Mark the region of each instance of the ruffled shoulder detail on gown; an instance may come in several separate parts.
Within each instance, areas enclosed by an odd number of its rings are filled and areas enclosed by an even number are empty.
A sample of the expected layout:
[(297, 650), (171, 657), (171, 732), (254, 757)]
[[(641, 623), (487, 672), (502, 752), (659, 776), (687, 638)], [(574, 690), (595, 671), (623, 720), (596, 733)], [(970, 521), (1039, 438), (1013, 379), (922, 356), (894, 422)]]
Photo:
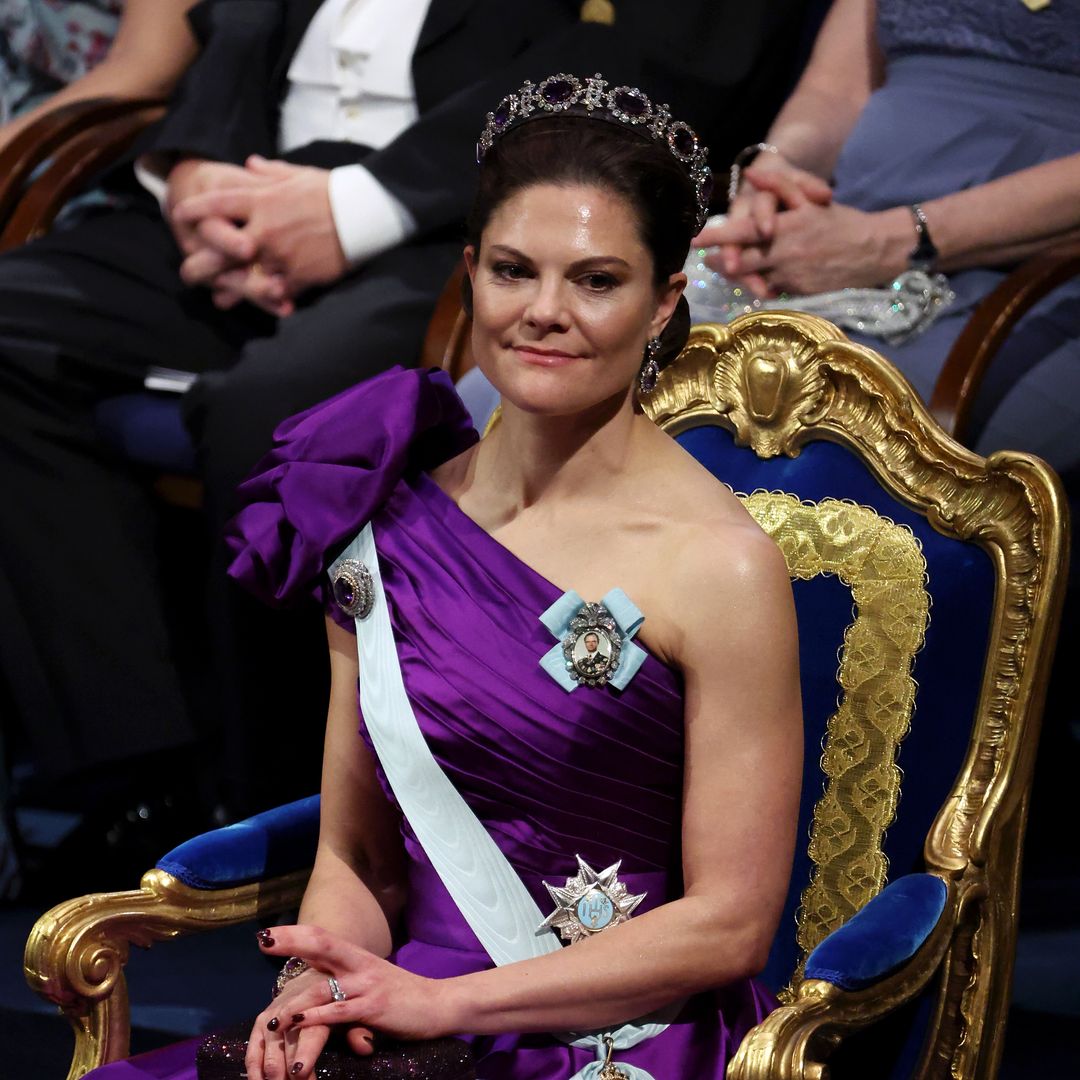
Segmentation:
[(227, 527), (225, 539), (230, 555), (229, 576), (268, 604), (279, 607), (307, 594), (324, 599), (323, 570), (381, 507), (405, 475), (431, 469), (467, 449), (479, 438), (449, 376), (443, 371), (394, 368), (283, 421), (274, 432), (274, 445), (238, 490), (241, 509)]

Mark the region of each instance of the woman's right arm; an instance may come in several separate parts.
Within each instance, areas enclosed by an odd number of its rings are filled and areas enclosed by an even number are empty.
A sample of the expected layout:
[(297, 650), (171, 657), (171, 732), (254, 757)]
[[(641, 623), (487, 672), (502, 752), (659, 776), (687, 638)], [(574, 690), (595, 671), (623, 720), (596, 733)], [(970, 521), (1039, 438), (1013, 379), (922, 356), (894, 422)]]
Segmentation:
[[(355, 638), (328, 617), (326, 622), (331, 672), (331, 690), (325, 738), (321, 791), (320, 833), (314, 866), (299, 913), (298, 923), (321, 928), (359, 945), (381, 958), (390, 955), (392, 932), (406, 898), (406, 860), (399, 829), (400, 817), (381, 790), (373, 757), (359, 734), (356, 692), (358, 668)], [(300, 1033), (266, 1029), (271, 1010), (269, 1006), (255, 1020), (245, 1061), (250, 1080), (289, 1076), (298, 1064), (312, 1066), (322, 1050), (329, 1032), (326, 1027), (311, 1027)], [(287, 983), (277, 1007), (315, 982), (326, 983), (326, 975), (311, 969)], [(352, 1050), (360, 1054), (371, 1053), (370, 1031), (357, 1026), (346, 1033)], [(282, 768), (289, 768), (289, 746), (281, 746)]]
[[(820, 30), (807, 66), (796, 87), (771, 126), (765, 140), (777, 148), (781, 158), (791, 165), (827, 180), (831, 175), (841, 148), (856, 122), (871, 93), (880, 85), (882, 78), (882, 60), (876, 41), (876, 8), (874, 0), (835, 0)], [(754, 168), (772, 168), (774, 155), (763, 154)]]
[(115, 38), (104, 60), (81, 78), (63, 88), (40, 105), (0, 127), (0, 147), (40, 116), (64, 104), (101, 97), (130, 98), (156, 98), (168, 96), (197, 53), (197, 43), (185, 16), (196, 0), (127, 0)]
[(320, 834), (313, 872), (300, 911), (299, 922), (323, 927), (342, 935), (383, 958), (391, 951), (392, 928), (405, 901), (405, 857), (399, 829), (399, 815), (385, 797), (377, 776), (374, 759), (359, 734), (356, 693), (358, 666), (355, 638), (328, 617), (327, 628), (331, 669), (331, 689), (322, 772)]

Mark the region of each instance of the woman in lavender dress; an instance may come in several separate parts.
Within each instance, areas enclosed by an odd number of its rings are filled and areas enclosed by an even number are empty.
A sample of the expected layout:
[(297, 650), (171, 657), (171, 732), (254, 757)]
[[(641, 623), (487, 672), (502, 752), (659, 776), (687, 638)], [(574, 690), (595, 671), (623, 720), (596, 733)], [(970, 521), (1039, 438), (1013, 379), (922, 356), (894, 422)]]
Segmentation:
[[(927, 256), (916, 252), (918, 237), (911, 204), (919, 204), (938, 254), (932, 265), (947, 274), (956, 300), (922, 333), (898, 345), (853, 334), (897, 363), (924, 398), (929, 396), (946, 356), (973, 309), (1019, 260), (1080, 236), (1080, 2), (1068, 0), (834, 0), (806, 71), (765, 138), (777, 151), (758, 154), (724, 223), (706, 229), (699, 243), (723, 248), (706, 261), (729, 278), (743, 281), (757, 297), (818, 294), (848, 287), (882, 286)], [(1080, 281), (1059, 288), (1022, 319), (995, 360), (975, 407), (974, 446), (981, 454), (1004, 448), (1035, 451), (1065, 474), (1080, 467)]]
[[(257, 1018), (248, 1048), (248, 1078), (309, 1077), (333, 1025), (361, 1055), (382, 1035), (419, 1040), (453, 1033), (469, 1041), (481, 1080), (565, 1080), (600, 1076), (607, 1048), (601, 1037), (556, 1034), (612, 1031), (616, 1076), (717, 1080), (743, 1036), (774, 1004), (752, 977), (764, 962), (786, 892), (798, 804), (802, 735), (792, 596), (783, 558), (730, 492), (635, 408), (636, 385), (681, 349), (687, 333), (681, 265), (699, 221), (699, 191), (665, 136), (622, 122), (609, 107), (523, 117), (487, 146), (466, 251), (474, 319), (473, 354), (503, 398), (502, 420), (482, 442), (442, 373), (393, 371), (286, 422), (255, 476), (244, 485), (233, 540), (235, 578), (274, 603), (324, 590), (328, 565), (335, 576), (327, 623), (333, 679), (326, 743), (320, 844), (298, 924), (261, 934), (264, 951), (311, 962)], [(516, 882), (478, 913), (460, 900), (462, 883), (443, 868), (448, 857), (486, 881), (485, 845), (461, 845), (449, 854), (429, 839), (445, 817), (403, 797), (435, 800), (443, 777)], [(99, 1070), (94, 1080), (190, 1077), (191, 1044)], [(527, 936), (547, 944), (518, 961), (488, 944), (492, 926), (516, 905), (544, 913), (527, 922)], [(381, 673), (389, 662), (422, 743), (401, 761), (383, 725), (396, 680)], [(601, 677), (559, 646), (565, 627), (584, 655), (590, 633), (609, 660)], [(364, 652), (372, 626), (385, 617), (390, 653)], [(437, 774), (409, 788), (407, 775), (427, 755)], [(549, 912), (573, 944), (537, 926)], [(608, 604), (609, 623), (581, 599)]]

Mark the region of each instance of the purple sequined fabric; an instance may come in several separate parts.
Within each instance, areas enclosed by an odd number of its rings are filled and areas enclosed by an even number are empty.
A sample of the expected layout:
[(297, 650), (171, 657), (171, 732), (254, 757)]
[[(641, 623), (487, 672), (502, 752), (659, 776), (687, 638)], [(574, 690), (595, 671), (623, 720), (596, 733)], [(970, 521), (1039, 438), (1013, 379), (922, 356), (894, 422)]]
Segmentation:
[[(329, 1045), (320, 1056), (313, 1073), (315, 1080), (475, 1080), (476, 1074), (468, 1046), (459, 1040), (445, 1038), (415, 1043), (383, 1044), (369, 1057), (359, 1057), (344, 1047)], [(247, 1080), (244, 1062), (251, 1025), (247, 1024), (214, 1033), (203, 1039), (196, 1053), (196, 1080)]]

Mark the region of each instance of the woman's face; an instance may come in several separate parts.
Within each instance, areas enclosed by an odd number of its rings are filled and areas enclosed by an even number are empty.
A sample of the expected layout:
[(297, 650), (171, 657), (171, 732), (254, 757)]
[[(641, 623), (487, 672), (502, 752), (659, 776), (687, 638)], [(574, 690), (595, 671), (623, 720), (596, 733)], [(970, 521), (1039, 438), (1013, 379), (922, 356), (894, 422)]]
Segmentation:
[(660, 333), (672, 313), (687, 279), (680, 272), (657, 287), (651, 254), (640, 238), (635, 211), (624, 198), (591, 186), (563, 186), (542, 184), (520, 190), (496, 208), (482, 235), (479, 253), (470, 246), (465, 253), (473, 288), (473, 352), (479, 366), (503, 397), (525, 411), (550, 415), (570, 415), (620, 395), (625, 397), (641, 366), (647, 340)]

